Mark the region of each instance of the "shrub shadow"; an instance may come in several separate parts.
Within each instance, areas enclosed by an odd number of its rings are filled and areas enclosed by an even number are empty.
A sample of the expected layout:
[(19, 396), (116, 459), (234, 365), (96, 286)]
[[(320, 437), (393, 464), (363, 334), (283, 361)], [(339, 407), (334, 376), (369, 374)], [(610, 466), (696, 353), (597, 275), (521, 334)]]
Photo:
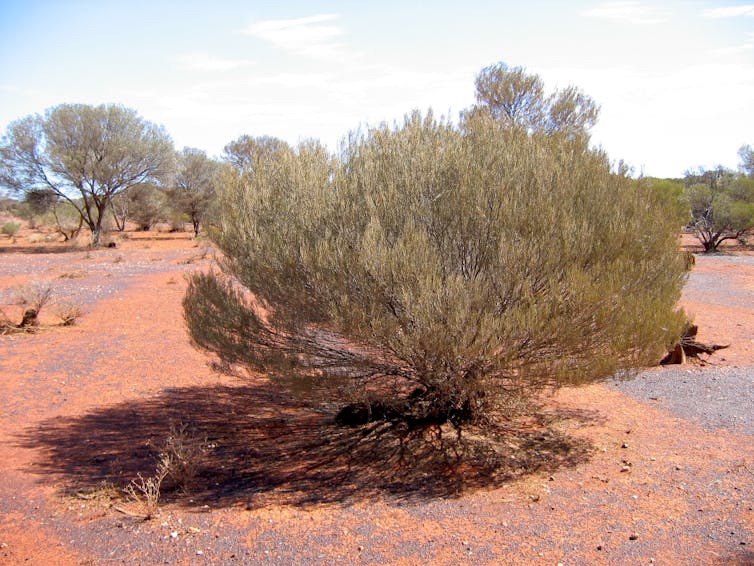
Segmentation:
[(21, 245), (17, 246), (0, 246), (0, 254), (11, 254), (15, 253), (20, 254), (62, 254), (66, 253), (79, 252), (84, 249), (79, 246), (71, 244), (72, 245), (31, 245), (25, 246)]
[(551, 473), (561, 467), (572, 467), (587, 460), (592, 450), (590, 443), (556, 431), (554, 424), (563, 419), (594, 422), (596, 415), (558, 409), (496, 431), (493, 443), (476, 443), (473, 431), (468, 434), (463, 459), (458, 461), (456, 437), (431, 435), (412, 439), (391, 428), (351, 428), (334, 425), (333, 418), (293, 399), (269, 383), (259, 385), (171, 388), (152, 398), (135, 400), (101, 408), (80, 416), (53, 418), (26, 430), (18, 441), (22, 446), (36, 450), (40, 455), (29, 471), (63, 482), (65, 492), (85, 491), (107, 482), (123, 487), (139, 475), (152, 475), (172, 425), (182, 424), (204, 448), (193, 490), (188, 494), (170, 493), (166, 500), (189, 507), (245, 505), (250, 508), (274, 504), (300, 506), (327, 503), (349, 504), (379, 498), (397, 502), (457, 496), (474, 490), (491, 488), (536, 472)]

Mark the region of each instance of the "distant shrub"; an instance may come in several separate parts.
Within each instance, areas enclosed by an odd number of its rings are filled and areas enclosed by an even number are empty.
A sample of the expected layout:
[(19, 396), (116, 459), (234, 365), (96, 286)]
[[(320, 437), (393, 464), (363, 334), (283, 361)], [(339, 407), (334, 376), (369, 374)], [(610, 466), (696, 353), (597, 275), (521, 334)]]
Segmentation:
[(10, 237), (13, 238), (20, 229), (20, 224), (12, 222), (7, 222), (0, 228), (0, 232)]

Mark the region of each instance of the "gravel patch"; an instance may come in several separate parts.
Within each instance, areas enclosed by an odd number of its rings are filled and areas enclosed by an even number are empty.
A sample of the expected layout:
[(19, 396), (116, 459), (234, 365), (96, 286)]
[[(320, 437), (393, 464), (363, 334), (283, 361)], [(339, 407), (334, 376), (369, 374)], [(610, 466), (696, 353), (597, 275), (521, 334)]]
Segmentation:
[[(137, 281), (144, 275), (171, 272), (183, 273), (195, 270), (197, 266), (192, 260), (196, 255), (196, 250), (157, 251), (153, 253), (142, 251), (99, 250), (92, 252), (76, 252), (52, 254), (0, 254), (0, 276), (28, 276), (31, 281), (52, 283), (55, 298), (67, 300), (79, 305), (90, 305), (125, 289)], [(16, 300), (17, 290), (13, 288), (0, 288), (0, 304), (11, 304)]]
[(682, 418), (696, 422), (708, 430), (721, 429), (734, 429), (754, 436), (754, 367), (708, 367), (702, 368), (666, 368), (644, 372), (630, 380), (614, 380), (609, 382), (612, 387), (641, 400), (656, 402), (663, 408)]
[[(750, 308), (754, 301), (754, 289), (748, 289), (741, 285), (739, 278), (734, 271), (725, 277), (721, 277), (719, 273), (711, 273), (698, 270), (693, 270), (684, 288), (684, 296), (694, 301), (715, 305)], [(726, 264), (737, 267), (746, 272), (750, 272), (750, 268), (754, 267), (754, 256), (702, 255), (696, 255), (696, 262), (698, 266)]]

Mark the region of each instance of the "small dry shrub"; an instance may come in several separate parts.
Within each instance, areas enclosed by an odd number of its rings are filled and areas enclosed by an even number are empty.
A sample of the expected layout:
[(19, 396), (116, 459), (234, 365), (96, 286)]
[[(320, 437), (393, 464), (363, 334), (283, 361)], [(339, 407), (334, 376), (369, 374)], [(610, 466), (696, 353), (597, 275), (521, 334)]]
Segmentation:
[(172, 424), (163, 449), (160, 454), (155, 472), (152, 476), (144, 477), (140, 472), (123, 491), (128, 501), (135, 504), (139, 510), (135, 513), (119, 509), (123, 512), (141, 517), (148, 521), (159, 514), (159, 503), (163, 493), (174, 491), (189, 493), (194, 486), (199, 472), (202, 467), (206, 452), (209, 447), (205, 439), (200, 438), (190, 430), (186, 423)]
[(166, 468), (167, 489), (189, 493), (195, 485), (196, 479), (201, 469), (206, 456), (206, 452), (208, 448), (206, 440), (197, 436), (184, 422), (177, 424), (171, 424), (170, 432), (166, 440), (164, 449), (161, 455), (161, 462)]
[(57, 304), (55, 310), (56, 316), (60, 319), (63, 326), (73, 326), (82, 313), (82, 309), (79, 305), (66, 301), (64, 301)]
[(52, 285), (48, 282), (40, 282), (36, 281), (26, 285), (21, 286), (16, 289), (18, 304), (26, 306), (29, 309), (34, 309), (39, 314), (44, 306), (48, 304), (53, 299), (53, 290)]
[(137, 474), (137, 479), (131, 481), (129, 485), (123, 490), (129, 500), (137, 505), (139, 509), (138, 515), (142, 517), (146, 520), (150, 520), (159, 514), (159, 505), (161, 485), (167, 474), (167, 467), (163, 460), (160, 461), (154, 476), (144, 478), (141, 473)]

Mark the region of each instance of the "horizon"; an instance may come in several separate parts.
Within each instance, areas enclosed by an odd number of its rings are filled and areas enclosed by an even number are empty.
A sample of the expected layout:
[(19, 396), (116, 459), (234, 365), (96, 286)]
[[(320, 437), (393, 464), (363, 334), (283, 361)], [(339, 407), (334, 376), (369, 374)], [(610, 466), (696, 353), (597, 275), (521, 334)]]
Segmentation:
[(424, 9), (421, 3), (384, 2), (377, 6), (354, 6), (344, 2), (286, 2), (271, 7), (235, 0), (211, 7), (197, 1), (134, 2), (130, 5), (82, 0), (61, 4), (40, 0), (30, 2), (0, 1), (0, 127), (3, 133), (12, 121), (63, 103), (117, 103), (136, 110), (144, 119), (164, 126), (177, 147), (196, 147), (217, 158), (226, 144), (242, 135), (278, 137), (293, 145), (306, 138), (320, 139), (333, 153), (344, 136), (361, 126), (397, 122), (414, 109), (446, 116), (455, 122), (459, 112), (474, 103), (474, 78), (483, 67), (501, 61), (540, 75), (549, 90), (575, 85), (601, 105), (600, 120), (591, 131), (593, 145), (603, 148), (613, 161), (625, 160), (640, 175), (677, 178), (697, 166), (738, 168), (738, 147), (754, 143), (754, 4), (712, 1), (676, 2), (536, 2), (524, 8), (508, 1), (490, 7), (478, 0), (461, 7), (444, 0)]

